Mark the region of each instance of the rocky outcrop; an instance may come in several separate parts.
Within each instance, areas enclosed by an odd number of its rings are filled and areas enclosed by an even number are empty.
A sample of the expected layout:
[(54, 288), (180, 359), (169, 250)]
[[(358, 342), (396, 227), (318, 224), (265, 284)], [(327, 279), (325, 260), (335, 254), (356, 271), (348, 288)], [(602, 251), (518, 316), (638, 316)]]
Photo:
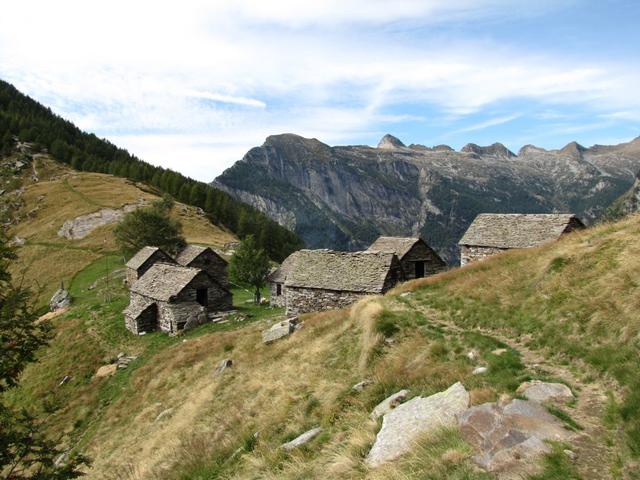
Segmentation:
[(503, 145), (497, 143), (490, 146), (467, 145), (461, 153), (446, 146), (427, 147), (413, 144), (408, 148), (396, 137), (384, 136), (377, 148), (358, 146), (329, 147), (318, 140), (287, 134), (268, 137), (262, 146), (251, 149), (242, 159), (216, 179), (215, 184), (235, 197), (256, 207), (283, 225), (293, 228), (302, 237), (309, 248), (329, 248), (341, 250), (357, 250), (367, 246), (381, 234), (414, 236), (421, 235), (451, 263), (457, 260), (457, 242), (478, 213), (536, 213), (573, 212), (588, 221), (597, 217), (617, 198), (630, 188), (640, 167), (640, 141), (607, 147), (597, 146), (587, 148), (572, 143), (560, 150), (547, 150), (532, 146), (524, 146), (517, 156)]
[(560, 401), (561, 402), (568, 401), (574, 398), (574, 396), (570, 388), (564, 384), (545, 382), (535, 380), (521, 384), (517, 390), (517, 393), (522, 395), (526, 399), (538, 402)]
[(317, 427), (302, 434), (289, 442), (282, 445), (283, 450), (292, 450), (298, 448), (303, 445), (309, 442), (317, 436), (322, 432), (322, 427)]
[(407, 397), (409, 393), (409, 390), (403, 389), (390, 396), (378, 404), (371, 413), (370, 416), (372, 419), (376, 419), (388, 413), (403, 402)]
[(262, 337), (263, 343), (271, 343), (275, 341), (288, 336), (295, 331), (298, 324), (298, 317), (293, 317), (277, 323), (272, 326), (268, 329), (262, 332)]
[(456, 416), (462, 414), (469, 406), (469, 395), (462, 384), (458, 382), (445, 391), (426, 397), (416, 397), (398, 406), (383, 417), (382, 427), (376, 438), (375, 442), (366, 459), (366, 463), (371, 467), (376, 467), (394, 459), (409, 451), (416, 440), (426, 433), (445, 426), (456, 425)]
[(125, 205), (120, 209), (105, 208), (95, 212), (77, 217), (74, 219), (66, 220), (58, 232), (58, 236), (71, 240), (75, 240), (84, 238), (97, 228), (101, 226), (117, 223), (121, 221), (125, 214), (145, 205), (144, 201), (137, 204), (129, 204)]
[[(536, 468), (536, 463), (531, 461), (550, 451), (550, 447), (543, 442), (547, 440), (564, 441), (571, 438), (571, 433), (564, 429), (560, 421), (539, 404), (535, 402), (515, 399), (505, 404), (495, 403), (488, 403), (471, 408), (459, 416), (459, 424), (464, 439), (475, 447), (478, 453), (472, 458), (478, 465), (490, 472), (502, 472), (507, 470), (516, 478), (525, 478), (532, 468)], [(515, 475), (520, 473), (522, 477)]]
[(65, 288), (63, 284), (54, 294), (50, 300), (49, 305), (51, 311), (55, 311), (67, 308), (71, 303), (71, 296), (69, 292)]

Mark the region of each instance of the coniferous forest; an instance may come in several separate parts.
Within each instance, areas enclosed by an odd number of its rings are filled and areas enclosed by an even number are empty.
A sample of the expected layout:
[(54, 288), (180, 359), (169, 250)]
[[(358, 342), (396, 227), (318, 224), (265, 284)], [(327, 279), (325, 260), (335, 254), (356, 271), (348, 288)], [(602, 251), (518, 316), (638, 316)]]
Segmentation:
[(202, 208), (213, 223), (226, 227), (241, 239), (249, 235), (254, 235), (259, 247), (263, 248), (274, 261), (281, 261), (294, 251), (302, 247), (302, 242), (298, 236), (270, 219), (254, 208), (231, 198), (228, 194), (203, 182), (192, 179), (172, 170), (154, 166), (130, 154), (127, 150), (119, 148), (106, 140), (82, 131), (72, 123), (55, 114), (51, 110), (20, 92), (10, 84), (0, 80), (0, 155), (11, 153), (16, 137), (21, 141), (33, 143), (36, 149), (49, 152), (56, 160), (66, 163), (76, 170), (109, 174), (148, 184), (184, 203)]

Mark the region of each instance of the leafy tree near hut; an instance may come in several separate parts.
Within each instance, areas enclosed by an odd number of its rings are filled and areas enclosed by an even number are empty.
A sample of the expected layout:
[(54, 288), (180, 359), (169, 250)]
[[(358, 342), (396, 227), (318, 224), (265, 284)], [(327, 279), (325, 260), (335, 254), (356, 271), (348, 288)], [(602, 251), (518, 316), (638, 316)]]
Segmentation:
[(168, 252), (174, 254), (187, 244), (182, 235), (182, 226), (180, 222), (170, 217), (170, 213), (173, 206), (173, 201), (168, 195), (163, 198), (155, 202), (151, 206), (133, 211), (128, 213), (114, 231), (116, 242), (125, 255), (130, 256), (145, 246), (154, 246), (159, 247)]
[(255, 288), (255, 302), (259, 305), (261, 298), (261, 288), (265, 286), (270, 269), (269, 259), (266, 253), (263, 249), (258, 247), (255, 239), (253, 235), (248, 235), (242, 241), (234, 254), (231, 258), (229, 264), (229, 275), (232, 282), (244, 286)]
[(87, 460), (83, 457), (65, 458), (62, 452), (56, 448), (55, 444), (45, 438), (34, 418), (25, 409), (17, 410), (5, 404), (4, 393), (18, 385), (20, 375), (28, 363), (34, 360), (36, 350), (48, 341), (50, 329), (46, 322), (36, 323), (37, 316), (32, 308), (29, 290), (14, 286), (8, 268), (10, 263), (15, 257), (13, 250), (7, 247), (5, 239), (0, 237), (0, 477), (13, 480), (42, 480), (47, 479), (58, 480), (76, 478), (82, 475), (77, 468)]

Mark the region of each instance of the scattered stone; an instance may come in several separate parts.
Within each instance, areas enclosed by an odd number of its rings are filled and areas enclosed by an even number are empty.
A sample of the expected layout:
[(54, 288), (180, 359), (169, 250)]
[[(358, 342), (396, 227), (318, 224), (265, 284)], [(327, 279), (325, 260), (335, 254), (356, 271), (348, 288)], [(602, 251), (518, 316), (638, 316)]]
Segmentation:
[(214, 372), (215, 375), (218, 375), (228, 368), (232, 367), (233, 363), (232, 359), (227, 358), (227, 359), (222, 360), (215, 369)]
[(142, 331), (138, 333), (139, 336), (143, 336), (147, 334), (146, 333), (145, 331)]
[(459, 381), (448, 389), (425, 398), (417, 396), (384, 415), (382, 427), (377, 436), (374, 444), (366, 459), (366, 463), (371, 467), (377, 467), (400, 456), (409, 451), (416, 439), (428, 432), (444, 426), (449, 426), (456, 423), (456, 416), (463, 413), (469, 406), (469, 394)]
[(115, 363), (111, 364), (101, 366), (96, 372), (94, 377), (99, 378), (107, 377), (113, 375), (116, 371), (118, 367), (118, 363)]
[(70, 450), (67, 450), (63, 452), (58, 456), (56, 458), (54, 461), (54, 466), (59, 468), (60, 467), (65, 466), (69, 458)]
[(405, 292), (400, 294), (400, 297), (407, 297), (411, 295), (413, 293), (411, 292)]
[(483, 374), (487, 372), (489, 368), (482, 366), (475, 368), (472, 373), (474, 375)]
[(390, 337), (386, 337), (384, 340), (384, 343), (390, 346), (391, 344), (392, 346), (395, 342), (395, 340), (394, 339)]
[(128, 368), (128, 365), (138, 357), (132, 356), (128, 356), (124, 353), (122, 352), (118, 354), (117, 361), (117, 368), (121, 369)]
[(387, 398), (381, 402), (375, 407), (370, 416), (374, 420), (388, 413), (395, 408), (405, 400), (409, 394), (409, 390), (404, 389)]
[(537, 463), (530, 461), (551, 450), (543, 441), (547, 440), (564, 441), (571, 438), (571, 433), (564, 429), (561, 422), (538, 403), (516, 399), (505, 404), (487, 403), (471, 408), (459, 416), (460, 429), (465, 440), (475, 446), (479, 453), (473, 457), (474, 462), (489, 472), (500, 472), (505, 471), (532, 474), (532, 469), (537, 468)]
[(72, 378), (71, 376), (65, 375), (59, 384), (59, 386), (61, 386), (69, 382)]
[(469, 360), (474, 361), (478, 358), (478, 353), (474, 350), (470, 350), (466, 355), (466, 356)]
[(299, 447), (309, 442), (323, 431), (321, 427), (317, 427), (302, 434), (293, 440), (282, 445), (282, 448), (289, 451)]
[(161, 421), (163, 419), (169, 416), (173, 413), (173, 408), (169, 408), (163, 411), (156, 417), (155, 422)]
[(268, 329), (262, 332), (262, 338), (264, 343), (270, 343), (274, 341), (287, 336), (294, 332), (298, 323), (298, 317), (292, 317), (285, 320), (277, 323)]
[(535, 381), (525, 382), (518, 387), (517, 392), (526, 398), (530, 400), (538, 402), (557, 401), (566, 401), (575, 398), (569, 387), (560, 383), (551, 383), (534, 380)]
[(64, 284), (62, 282), (60, 287), (54, 294), (49, 302), (50, 310), (55, 311), (70, 306), (71, 302), (71, 297), (68, 291), (64, 288)]
[(15, 246), (22, 246), (25, 244), (26, 240), (16, 235), (15, 235), (11, 243)]
[(564, 449), (563, 452), (571, 461), (575, 461), (577, 457), (576, 453), (573, 451), (568, 449)]
[(372, 381), (368, 380), (364, 380), (352, 386), (352, 390), (356, 391), (357, 392), (362, 392), (365, 388), (371, 384), (372, 384)]
[(504, 348), (500, 348), (493, 350), (491, 353), (497, 356), (500, 356), (508, 351), (508, 349)]

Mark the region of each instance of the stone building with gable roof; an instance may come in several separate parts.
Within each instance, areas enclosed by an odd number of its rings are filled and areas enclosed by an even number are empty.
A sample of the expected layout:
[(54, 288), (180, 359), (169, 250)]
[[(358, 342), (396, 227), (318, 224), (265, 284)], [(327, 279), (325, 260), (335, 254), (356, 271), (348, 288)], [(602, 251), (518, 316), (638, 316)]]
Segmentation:
[(205, 271), (201, 269), (166, 263), (155, 263), (140, 278), (131, 285), (130, 296), (130, 303), (123, 313), (126, 327), (135, 334), (161, 330), (173, 335), (181, 330), (205, 323), (208, 318), (208, 313), (231, 308), (232, 297), (230, 291), (215, 280)]
[(350, 305), (364, 296), (385, 293), (403, 279), (402, 267), (396, 255), (390, 252), (340, 252), (328, 250), (299, 250), (296, 254), (284, 281), (285, 292), (284, 293), (286, 310), (289, 315), (340, 308)]
[(459, 242), (460, 250), (461, 266), (474, 262), (510, 249), (534, 247), (550, 241), (556, 240), (563, 235), (575, 230), (586, 228), (583, 223), (575, 214), (479, 214), (475, 219)]
[(147, 271), (156, 263), (161, 262), (174, 264), (175, 262), (171, 256), (158, 247), (145, 246), (136, 253), (126, 264), (126, 281), (128, 285), (132, 285)]
[(287, 276), (295, 265), (295, 261), (298, 255), (298, 252), (294, 252), (287, 257), (278, 268), (275, 269), (268, 275), (267, 280), (270, 286), (270, 305), (274, 307), (285, 307), (285, 296), (286, 288), (285, 284)]
[(190, 244), (179, 252), (175, 259), (178, 264), (189, 267), (198, 268), (204, 270), (221, 285), (227, 288), (229, 287), (229, 283), (227, 269), (227, 261), (220, 256), (211, 248), (207, 246), (194, 245)]
[(397, 237), (381, 236), (369, 247), (367, 251), (372, 252), (378, 251), (383, 252), (391, 252), (396, 254), (402, 266), (405, 280), (429, 276), (446, 270), (447, 264), (440, 257), (423, 239), (416, 237)]

